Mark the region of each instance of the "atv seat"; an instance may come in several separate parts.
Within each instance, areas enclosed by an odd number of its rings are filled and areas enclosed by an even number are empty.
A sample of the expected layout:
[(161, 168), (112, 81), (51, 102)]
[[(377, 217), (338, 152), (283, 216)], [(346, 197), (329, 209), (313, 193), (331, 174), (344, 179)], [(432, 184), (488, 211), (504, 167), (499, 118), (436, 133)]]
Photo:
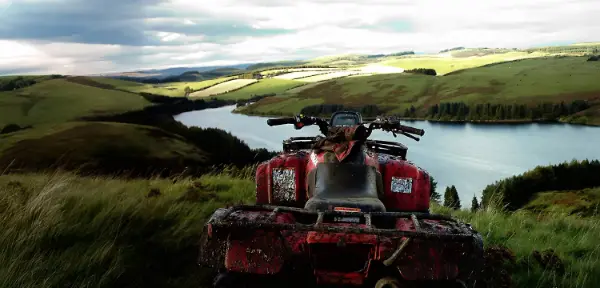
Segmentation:
[(305, 205), (305, 209), (312, 211), (330, 211), (337, 207), (359, 208), (363, 212), (386, 212), (384, 204), (379, 199), (379, 194), (383, 193), (383, 188), (381, 174), (377, 171), (375, 167), (363, 164), (347, 163), (319, 163), (315, 169), (309, 173), (308, 178), (309, 183), (308, 188), (309, 195), (312, 195)]

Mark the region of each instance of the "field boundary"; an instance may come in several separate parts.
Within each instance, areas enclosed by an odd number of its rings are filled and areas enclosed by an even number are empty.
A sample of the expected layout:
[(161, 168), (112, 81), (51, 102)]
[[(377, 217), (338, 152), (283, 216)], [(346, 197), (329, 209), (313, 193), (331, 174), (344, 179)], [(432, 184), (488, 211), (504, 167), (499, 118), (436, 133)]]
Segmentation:
[[(355, 75), (359, 75), (362, 73), (358, 72), (360, 73), (355, 73), (343, 76), (332, 78), (318, 81), (308, 82), (305, 83), (321, 83), (323, 82), (336, 80), (348, 77)], [(326, 74), (321, 74), (324, 75)], [(318, 76), (320, 75), (315, 75)], [(314, 76), (309, 76), (312, 77)]]
[[(208, 95), (206, 96), (192, 96), (190, 97), (199, 98), (204, 98), (217, 96), (233, 92), (237, 91), (244, 88), (255, 84), (260, 82), (260, 80), (253, 82), (248, 84), (241, 87), (235, 88), (235, 89), (220, 93)], [(229, 80), (227, 81), (221, 82), (216, 85), (220, 84), (231, 81), (231, 80)], [(231, 79), (234, 80), (238, 80), (238, 78), (234, 79)], [(195, 92), (197, 92), (196, 90)]]
[(307, 78), (315, 76), (317, 76), (331, 74), (336, 72), (340, 72), (338, 71), (329, 71), (331, 72), (327, 72), (319, 74), (318, 74), (307, 76), (300, 77), (291, 79), (291, 80), (295, 80)]
[[(106, 84), (98, 82), (86, 76), (68, 76), (64, 78), (67, 82), (86, 86), (100, 89), (117, 91), (132, 94), (141, 95), (140, 93), (122, 89), (117, 87), (110, 84)], [(81, 79), (85, 81), (78, 81), (76, 80)]]
[[(240, 79), (238, 78), (233, 78), (229, 79), (219, 82), (213, 84), (205, 87), (203, 87), (197, 90), (193, 90), (192, 88), (192, 92), (189, 94), (196, 92), (202, 91), (220, 84), (225, 83), (230, 81)], [(237, 76), (233, 76), (231, 77), (235, 77)], [(210, 80), (206, 80), (204, 81), (208, 81)], [(198, 81), (201, 82), (203, 81)], [(229, 77), (228, 75), (227, 77)]]

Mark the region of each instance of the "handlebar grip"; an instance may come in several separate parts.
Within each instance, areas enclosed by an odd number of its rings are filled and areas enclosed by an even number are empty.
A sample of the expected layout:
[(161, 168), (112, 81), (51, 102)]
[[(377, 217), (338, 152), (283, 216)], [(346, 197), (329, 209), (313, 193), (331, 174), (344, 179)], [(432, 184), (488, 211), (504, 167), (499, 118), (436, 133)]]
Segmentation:
[(292, 117), (287, 117), (283, 118), (277, 118), (269, 119), (267, 120), (267, 124), (270, 126), (275, 126), (279, 125), (292, 124), (296, 123), (296, 119)]
[(409, 133), (414, 134), (421, 136), (423, 136), (425, 132), (424, 130), (411, 127), (407, 126), (402, 126), (401, 124), (400, 129), (401, 131)]

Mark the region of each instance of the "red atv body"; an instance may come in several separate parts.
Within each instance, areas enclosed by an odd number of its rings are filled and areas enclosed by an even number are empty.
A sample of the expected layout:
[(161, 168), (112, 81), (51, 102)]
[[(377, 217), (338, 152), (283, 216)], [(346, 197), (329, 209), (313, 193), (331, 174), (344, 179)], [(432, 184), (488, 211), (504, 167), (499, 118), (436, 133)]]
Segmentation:
[(218, 209), (206, 224), (199, 264), (219, 269), (221, 273), (214, 286), (225, 287), (242, 287), (257, 283), (262, 286), (282, 280), (286, 286), (301, 285), (345, 285), (371, 287), (411, 287), (415, 285), (443, 285), (439, 287), (471, 287), (475, 285), (483, 259), (483, 245), (480, 235), (468, 225), (444, 216), (429, 214), (430, 178), (427, 172), (406, 159), (407, 147), (395, 142), (365, 140), (373, 129), (379, 128), (394, 133), (424, 135), (422, 130), (400, 125), (397, 121), (379, 120), (366, 129), (360, 115), (351, 111), (333, 114), (330, 124), (319, 118), (301, 116), (293, 118), (271, 119), (269, 125), (294, 124), (298, 130), (306, 125), (318, 124), (326, 137), (319, 138), (305, 137), (285, 140), (283, 153), (259, 165), (256, 171), (256, 205), (240, 206)]

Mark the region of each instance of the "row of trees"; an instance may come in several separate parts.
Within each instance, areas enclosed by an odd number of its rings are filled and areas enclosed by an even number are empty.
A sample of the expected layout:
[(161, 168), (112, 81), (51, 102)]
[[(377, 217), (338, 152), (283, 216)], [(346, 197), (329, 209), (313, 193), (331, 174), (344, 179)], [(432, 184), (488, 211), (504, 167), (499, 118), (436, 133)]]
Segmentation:
[(43, 80), (61, 78), (65, 76), (59, 75), (50, 75), (49, 77), (43, 76), (45, 77), (36, 77), (38, 76), (30, 77), (32, 76), (26, 77), (28, 76), (7, 77), (0, 79), (0, 91), (10, 91), (24, 88), (35, 84)]
[[(535, 106), (530, 106), (522, 104), (481, 104), (471, 105), (461, 102), (450, 102), (433, 105), (427, 110), (427, 118), (442, 120), (514, 120), (518, 119), (547, 120), (552, 120), (577, 113), (590, 107), (589, 103), (584, 100), (575, 100), (569, 103), (562, 102), (558, 103), (541, 103)], [(410, 115), (414, 114), (415, 109), (411, 106), (411, 110), (404, 113)]]
[(403, 71), (407, 73), (419, 74), (435, 76), (437, 75), (437, 73), (434, 69), (426, 68), (417, 68), (413, 69), (410, 69)]
[(482, 201), (482, 205), (486, 206), (492, 203), (497, 203), (511, 210), (515, 210), (525, 206), (536, 193), (548, 191), (557, 191), (580, 190), (587, 188), (600, 187), (600, 161), (596, 160), (591, 161), (587, 160), (579, 161), (574, 160), (569, 163), (565, 162), (557, 165), (545, 166), (539, 166), (532, 170), (520, 175), (511, 177), (497, 182), (486, 187), (483, 192)]
[(552, 47), (532, 48), (524, 50), (530, 53), (535, 51), (550, 53), (577, 53), (596, 54), (600, 52), (600, 45), (591, 45), (587, 46), (558, 46)]
[[(421, 113), (412, 105), (404, 110), (400, 116), (411, 118), (416, 118), (424, 116), (426, 119), (446, 121), (495, 120), (554, 120), (578, 113), (591, 107), (587, 100), (575, 100), (569, 103), (563, 101), (559, 103), (542, 103), (532, 106), (521, 104), (490, 104), (492, 103), (470, 105), (463, 102), (447, 102), (430, 106), (425, 115)], [(357, 107), (345, 106), (341, 104), (318, 104), (304, 107), (300, 113), (315, 116), (329, 115), (337, 111), (348, 110), (360, 112), (364, 117), (374, 117), (387, 112), (376, 105), (368, 105)]]
[(461, 50), (465, 49), (465, 47), (460, 46), (462, 47), (457, 47), (446, 49), (439, 51), (439, 53), (444, 53), (452, 51)]
[[(437, 183), (434, 178), (430, 176), (430, 187), (431, 185), (430, 197), (431, 201), (444, 206), (452, 209), (457, 210), (461, 209), (461, 204), (459, 196), (456, 187), (453, 185), (449, 187), (446, 187), (443, 197), (443, 204), (442, 202), (441, 195), (436, 191), (437, 187)], [(475, 211), (480, 210), (481, 206), (477, 199), (477, 198), (474, 194), (472, 201), (471, 207), (471, 211)]]
[(403, 51), (401, 52), (394, 53), (388, 54), (375, 54), (367, 55), (366, 58), (379, 58), (389, 56), (400, 56), (409, 55), (413, 55), (416, 53), (413, 51)]

